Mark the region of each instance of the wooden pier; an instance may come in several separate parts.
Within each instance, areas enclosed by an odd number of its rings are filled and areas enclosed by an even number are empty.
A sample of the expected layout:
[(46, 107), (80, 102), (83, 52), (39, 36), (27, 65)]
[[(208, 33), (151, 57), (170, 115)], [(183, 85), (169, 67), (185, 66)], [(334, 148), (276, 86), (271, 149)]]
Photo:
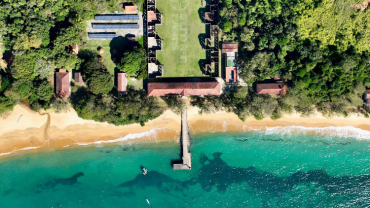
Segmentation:
[(180, 139), (182, 150), (182, 163), (178, 164), (174, 164), (173, 167), (174, 170), (191, 170), (191, 154), (189, 153), (190, 139), (190, 133), (188, 128), (187, 115), (187, 109), (185, 109), (181, 116), (181, 134)]

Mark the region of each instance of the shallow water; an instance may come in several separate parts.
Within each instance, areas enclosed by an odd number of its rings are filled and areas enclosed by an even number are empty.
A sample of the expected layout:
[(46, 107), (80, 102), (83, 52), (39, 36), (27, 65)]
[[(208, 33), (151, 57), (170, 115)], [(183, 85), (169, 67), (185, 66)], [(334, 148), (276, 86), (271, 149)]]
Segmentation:
[[(179, 143), (169, 142), (126, 145), (114, 145), (67, 148), (53, 151), (20, 154), (3, 160), (0, 164), (0, 207), (149, 207), (146, 198), (152, 207), (368, 207), (370, 203), (369, 193), (370, 187), (370, 140), (359, 140), (352, 138), (342, 138), (322, 135), (318, 136), (302, 134), (263, 132), (257, 132), (193, 135), (191, 150), (192, 156), (192, 171), (172, 171), (171, 162), (180, 158)], [(141, 175), (140, 165), (148, 169), (148, 176)]]

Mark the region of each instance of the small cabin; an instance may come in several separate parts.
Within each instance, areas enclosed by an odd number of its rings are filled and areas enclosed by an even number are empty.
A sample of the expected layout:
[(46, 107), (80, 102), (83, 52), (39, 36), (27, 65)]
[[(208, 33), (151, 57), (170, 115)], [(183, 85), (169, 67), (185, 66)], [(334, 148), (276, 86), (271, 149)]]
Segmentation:
[(119, 94), (122, 94), (126, 92), (127, 90), (127, 74), (125, 73), (118, 73), (117, 76), (117, 90)]
[(61, 69), (57, 72), (56, 73), (55, 82), (56, 80), (55, 93), (60, 97), (69, 97), (71, 93), (70, 78), (70, 74), (68, 71)]

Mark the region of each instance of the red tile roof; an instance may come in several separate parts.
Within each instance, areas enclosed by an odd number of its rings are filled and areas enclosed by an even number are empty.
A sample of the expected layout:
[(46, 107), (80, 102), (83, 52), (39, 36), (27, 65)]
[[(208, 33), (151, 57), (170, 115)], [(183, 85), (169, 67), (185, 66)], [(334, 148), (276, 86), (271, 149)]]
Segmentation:
[(84, 82), (82, 77), (81, 72), (75, 72), (74, 77), (74, 79), (76, 83), (80, 83), (83, 84)]
[(257, 83), (257, 94), (264, 94), (277, 95), (281, 95), (286, 94), (287, 89), (287, 85), (284, 83)]
[(56, 94), (61, 97), (69, 97), (70, 95), (70, 77), (68, 72), (57, 72), (56, 75)]
[(238, 43), (223, 43), (222, 46), (222, 53), (231, 52), (238, 52)]
[(157, 19), (157, 17), (154, 11), (149, 11), (147, 12), (148, 22), (156, 21)]
[(226, 67), (226, 82), (229, 83), (230, 79), (230, 72), (233, 71), (233, 81), (236, 82), (237, 82), (237, 71), (236, 67)]
[(125, 6), (125, 12), (136, 12), (136, 6), (135, 5), (131, 5), (129, 6)]
[(366, 90), (367, 96), (366, 94), (367, 99), (370, 99), (370, 89), (368, 89)]
[(117, 74), (118, 78), (117, 82), (118, 84), (117, 89), (118, 87), (118, 92), (126, 92), (127, 88), (127, 77), (126, 73), (119, 73)]
[(161, 83), (148, 83), (148, 95), (153, 96), (163, 96), (171, 94), (182, 95), (182, 96), (193, 95), (220, 95), (220, 84), (217, 82), (165, 82)]

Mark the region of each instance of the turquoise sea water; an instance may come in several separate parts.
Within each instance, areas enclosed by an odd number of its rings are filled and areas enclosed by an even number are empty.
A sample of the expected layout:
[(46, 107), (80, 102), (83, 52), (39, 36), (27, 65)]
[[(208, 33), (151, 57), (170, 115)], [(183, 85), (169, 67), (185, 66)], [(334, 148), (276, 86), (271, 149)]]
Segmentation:
[[(180, 158), (179, 144), (169, 142), (126, 145), (113, 144), (105, 146), (78, 147), (37, 153), (25, 153), (10, 157), (0, 162), (0, 208), (29, 207), (166, 207), (370, 207), (370, 141), (336, 137), (298, 134), (267, 134), (263, 132), (250, 132), (246, 133), (231, 133), (200, 135), (193, 135), (191, 150), (192, 156), (192, 171), (172, 171), (171, 162)], [(148, 175), (142, 176), (140, 166), (145, 166), (148, 170)], [(149, 206), (146, 199), (150, 202)]]

